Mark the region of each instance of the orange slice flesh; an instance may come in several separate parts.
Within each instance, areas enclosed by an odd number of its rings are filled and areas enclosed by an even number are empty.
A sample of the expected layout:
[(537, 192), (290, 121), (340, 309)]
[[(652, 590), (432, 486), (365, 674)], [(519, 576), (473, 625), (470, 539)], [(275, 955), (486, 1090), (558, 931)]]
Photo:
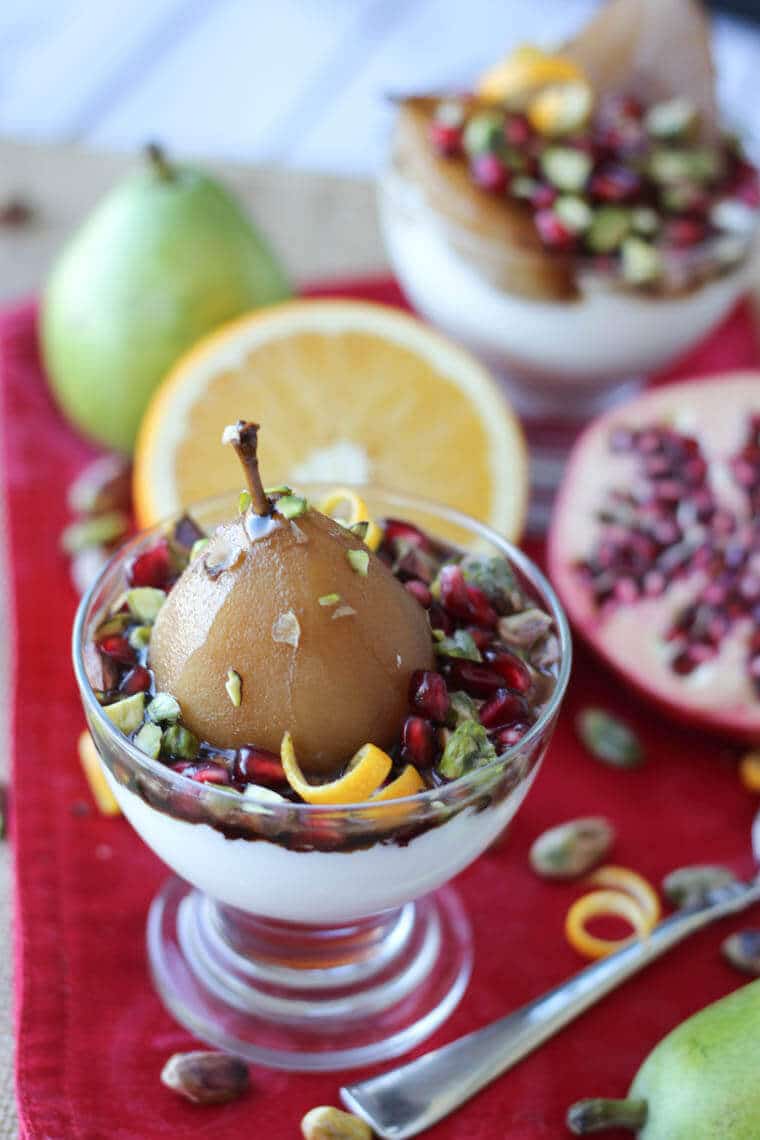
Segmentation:
[(477, 91), (483, 98), (496, 101), (506, 101), (521, 100), (549, 85), (581, 81), (585, 78), (579, 66), (571, 59), (560, 54), (547, 53), (532, 45), (523, 45), (482, 75), (478, 84)]
[(104, 816), (115, 816), (121, 814), (119, 805), (112, 793), (104, 775), (99, 755), (89, 731), (85, 730), (79, 737), (77, 744), (80, 763), (87, 779), (91, 793), (98, 809)]
[(319, 482), (375, 485), (443, 502), (489, 524), (510, 539), (520, 536), (527, 499), (527, 459), (520, 425), (492, 377), (473, 356), (411, 316), (389, 306), (337, 299), (290, 302), (257, 311), (221, 328), (181, 359), (155, 394), (147, 410), (137, 442), (134, 472), (135, 508), (139, 523), (145, 527), (203, 498), (240, 489), (240, 471), (234, 452), (218, 447), (224, 426), (243, 416), (261, 424), (259, 459), (267, 486)]
[(586, 957), (594, 959), (603, 957), (633, 941), (633, 936), (621, 939), (606, 939), (592, 935), (585, 926), (590, 919), (607, 915), (615, 915), (629, 922), (638, 937), (643, 938), (651, 931), (653, 925), (635, 900), (629, 895), (617, 890), (602, 889), (589, 892), (580, 898), (570, 907), (565, 920), (565, 934), (572, 947)]
[(408, 764), (395, 780), (373, 794), (371, 798), (373, 802), (382, 801), (387, 801), (413, 795), (425, 788), (424, 782), (413, 765)]
[(307, 803), (324, 805), (357, 803), (368, 799), (380, 786), (387, 777), (392, 767), (392, 760), (384, 751), (372, 744), (366, 744), (355, 754), (343, 776), (331, 782), (317, 785), (310, 784), (306, 779), (297, 761), (291, 734), (285, 733), (281, 745), (281, 759), (285, 775), (291, 788)]
[(324, 499), (320, 503), (318, 508), (320, 512), (336, 519), (346, 526), (351, 526), (361, 522), (368, 522), (368, 528), (364, 541), (366, 546), (376, 551), (382, 542), (383, 532), (371, 518), (366, 504), (356, 491), (350, 488), (337, 488)]

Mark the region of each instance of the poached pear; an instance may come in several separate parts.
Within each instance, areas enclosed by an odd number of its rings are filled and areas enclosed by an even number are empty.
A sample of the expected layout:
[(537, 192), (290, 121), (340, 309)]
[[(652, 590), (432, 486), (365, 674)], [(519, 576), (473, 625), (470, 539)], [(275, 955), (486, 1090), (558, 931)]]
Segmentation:
[(244, 467), (249, 488), (240, 516), (219, 526), (207, 545), (189, 564), (158, 614), (151, 641), (151, 661), (158, 689), (171, 693), (181, 704), (183, 720), (197, 736), (222, 749), (254, 744), (278, 753), (285, 733), (291, 732), (303, 771), (320, 776), (334, 775), (359, 748), (369, 742), (388, 749), (397, 739), (408, 708), (409, 680), (415, 670), (433, 669), (434, 657), (430, 626), (425, 611), (359, 537), (285, 489), (270, 495), (263, 490), (256, 455), (258, 425), (241, 421), (225, 431), (225, 441), (232, 443)]
[(116, 449), (131, 451), (144, 409), (153, 391), (179, 357), (207, 332), (248, 310), (284, 299), (291, 292), (281, 267), (233, 195), (216, 180), (198, 169), (168, 163), (158, 148), (151, 147), (145, 167), (109, 192), (68, 244), (54, 265), (43, 298), (41, 316), (42, 349), (53, 391), (63, 411), (83, 432)]
[(757, 1079), (757, 1061), (760, 1038), (760, 979), (713, 1003), (679, 1025), (658, 1044), (640, 1067), (626, 1100), (586, 1100), (570, 1107), (567, 1123), (573, 1133), (580, 1135), (621, 1127), (636, 1133), (640, 1140), (756, 1140), (760, 1135), (760, 1085)]

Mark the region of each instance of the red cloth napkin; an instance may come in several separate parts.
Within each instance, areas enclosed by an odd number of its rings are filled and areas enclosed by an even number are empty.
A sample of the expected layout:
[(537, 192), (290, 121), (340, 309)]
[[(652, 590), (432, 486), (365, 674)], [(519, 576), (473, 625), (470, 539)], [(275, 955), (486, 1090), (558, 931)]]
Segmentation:
[[(16, 848), (16, 964), (17, 1084), (22, 1135), (29, 1140), (150, 1140), (155, 1137), (294, 1140), (302, 1114), (318, 1103), (337, 1103), (342, 1074), (298, 1075), (254, 1069), (252, 1093), (222, 1108), (194, 1108), (162, 1087), (158, 1075), (168, 1055), (196, 1044), (162, 1009), (145, 968), (144, 932), (147, 906), (167, 872), (122, 819), (101, 818), (92, 808), (74, 746), (84, 723), (69, 662), (70, 629), (77, 602), (57, 540), (67, 518), (63, 488), (93, 451), (63, 421), (48, 396), (37, 352), (34, 306), (25, 305), (0, 317), (0, 357), (8, 548), (13, 582), (16, 636), (13, 706), (13, 832)], [(527, 1001), (570, 976), (583, 965), (563, 937), (563, 915), (580, 888), (542, 883), (527, 868), (528, 845), (545, 827), (577, 815), (605, 814), (620, 832), (614, 858), (657, 881), (673, 867), (709, 859), (749, 871), (749, 831), (755, 804), (738, 782), (730, 749), (667, 724), (631, 696), (597, 664), (579, 652), (565, 708), (545, 765), (507, 840), (481, 858), (457, 880), (476, 934), (475, 974), (460, 1007), (424, 1049), (444, 1043)], [(739, 918), (704, 932), (630, 981), (432, 1132), (438, 1140), (558, 1140), (568, 1104), (585, 1095), (622, 1096), (645, 1053), (679, 1021), (742, 982), (719, 957), (719, 944)], [(633, 719), (649, 754), (648, 765), (634, 772), (611, 771), (586, 755), (573, 734), (574, 713), (592, 701)], [(683, 375), (758, 362), (748, 314), (740, 310), (678, 370)], [(360, 281), (321, 291), (402, 303), (392, 283)]]

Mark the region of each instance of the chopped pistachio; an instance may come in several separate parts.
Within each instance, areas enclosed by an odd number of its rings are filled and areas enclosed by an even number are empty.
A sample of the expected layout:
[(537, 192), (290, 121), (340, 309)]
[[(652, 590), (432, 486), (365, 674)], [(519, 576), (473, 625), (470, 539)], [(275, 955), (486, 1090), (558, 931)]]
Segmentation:
[(445, 637), (434, 645), (435, 651), (438, 655), (453, 658), (458, 658), (478, 662), (482, 661), (482, 656), (471, 633), (463, 629), (457, 629), (451, 637)]
[(128, 591), (126, 597), (126, 603), (131, 614), (143, 624), (153, 624), (167, 596), (164, 590), (153, 587), (137, 587)]
[(67, 501), (71, 510), (78, 514), (96, 515), (113, 510), (127, 510), (130, 502), (130, 462), (126, 456), (109, 453), (88, 464), (68, 487)]
[(195, 1051), (174, 1054), (166, 1063), (161, 1073), (162, 1083), (194, 1104), (223, 1104), (236, 1099), (249, 1089), (249, 1075), (247, 1066), (241, 1059), (222, 1053)]
[(319, 597), (318, 602), (319, 606), (328, 607), (333, 606), (340, 602), (341, 595), (337, 593), (330, 593)]
[(592, 158), (584, 152), (574, 148), (562, 146), (549, 146), (540, 157), (541, 170), (549, 182), (559, 190), (569, 193), (576, 193), (582, 190), (592, 169)]
[(670, 872), (664, 878), (661, 885), (663, 893), (670, 903), (679, 909), (698, 905), (702, 906), (708, 904), (712, 893), (737, 881), (737, 877), (732, 870), (724, 866), (712, 864), (682, 866)]
[(677, 97), (672, 99), (654, 104), (648, 111), (645, 117), (645, 126), (649, 134), (655, 138), (668, 140), (680, 138), (691, 133), (698, 123), (698, 111), (691, 101), (683, 97)]
[(369, 522), (365, 520), (354, 523), (348, 527), (349, 531), (362, 541), (365, 541), (369, 528)]
[(308, 503), (306, 499), (300, 496), (290, 494), (278, 499), (276, 506), (277, 511), (286, 518), (291, 520), (299, 517), (306, 513), (308, 509)]
[(372, 1140), (373, 1133), (365, 1121), (354, 1115), (330, 1106), (320, 1106), (310, 1110), (301, 1120), (301, 1134), (305, 1140)]
[(166, 724), (173, 723), (179, 718), (181, 711), (179, 703), (174, 696), (166, 692), (158, 692), (153, 698), (148, 706), (147, 713), (148, 719), (155, 724)]
[(292, 494), (292, 489), (288, 486), (283, 484), (274, 487), (266, 488), (264, 493), (268, 496), (283, 495), (288, 496)]
[(134, 648), (139, 650), (147, 647), (150, 642), (152, 630), (150, 625), (135, 626), (129, 631), (128, 638), (129, 644)]
[(590, 226), (594, 217), (594, 212), (585, 200), (575, 195), (561, 195), (555, 203), (554, 208), (555, 212), (570, 231), (575, 234), (584, 233)]
[(357, 611), (352, 606), (345, 604), (338, 606), (331, 614), (333, 620), (355, 615)]
[(644, 206), (635, 207), (631, 212), (631, 222), (633, 230), (641, 236), (648, 237), (652, 237), (657, 234), (660, 227), (660, 220), (657, 211), (650, 207)]
[(239, 674), (234, 669), (229, 669), (227, 675), (227, 679), (225, 685), (225, 689), (233, 706), (236, 708), (240, 707), (242, 700), (242, 682)]
[(726, 938), (721, 945), (721, 952), (728, 963), (740, 972), (756, 977), (760, 977), (760, 930), (744, 930), (735, 933)]
[(583, 710), (578, 714), (576, 722), (577, 731), (583, 743), (592, 755), (613, 767), (624, 768), (636, 768), (644, 761), (644, 751), (638, 738), (631, 728), (604, 709), (591, 707)]
[(173, 724), (162, 733), (162, 751), (172, 757), (184, 759), (193, 759), (197, 754), (199, 742), (195, 735), (188, 729), (178, 724)]
[(74, 555), (85, 549), (111, 544), (121, 538), (128, 531), (129, 521), (127, 515), (120, 511), (112, 511), (72, 523), (63, 530), (60, 539), (61, 548), (69, 555)]
[(631, 236), (624, 241), (622, 247), (622, 273), (624, 280), (633, 285), (642, 285), (649, 284), (657, 280), (662, 272), (662, 263), (659, 251), (650, 243), (640, 238)]
[(114, 614), (98, 628), (97, 635), (97, 640), (100, 641), (112, 634), (122, 634), (133, 619), (131, 614), (118, 612)]
[(450, 779), (455, 779), (470, 771), (487, 763), (496, 758), (496, 751), (488, 736), (485, 728), (481, 724), (471, 720), (464, 720), (455, 729), (447, 741), (438, 767), (441, 774)]
[(242, 490), (239, 497), (239, 512), (242, 514), (246, 512), (251, 505), (252, 499), (249, 491), (245, 490)]
[(529, 649), (552, 628), (553, 620), (549, 614), (537, 608), (533, 607), (499, 619), (497, 630), (500, 640), (510, 646)]
[(445, 639), (446, 635), (444, 630), (437, 628), (431, 631), (434, 642), (441, 642)]
[(190, 562), (194, 561), (208, 547), (210, 540), (207, 536), (196, 540), (193, 544), (190, 553)]
[(464, 691), (458, 690), (450, 693), (450, 702), (448, 720), (452, 727), (456, 727), (464, 721), (478, 721), (478, 707), (473, 699)]
[(354, 571), (363, 577), (367, 577), (369, 566), (369, 555), (366, 550), (356, 549), (348, 549), (346, 553), (348, 561)]
[(478, 113), (472, 116), (466, 126), (463, 135), (463, 146), (467, 154), (471, 156), (499, 149), (504, 145), (503, 118), (501, 113), (488, 111)]
[(603, 205), (596, 210), (592, 222), (585, 235), (585, 239), (589, 249), (595, 254), (606, 254), (616, 251), (629, 233), (632, 223), (632, 212), (625, 207), (614, 205)]
[(609, 853), (615, 838), (615, 831), (611, 823), (602, 817), (589, 817), (569, 821), (553, 827), (541, 834), (532, 844), (529, 857), (532, 869), (540, 876), (551, 879), (570, 879), (578, 877), (589, 871)]
[(275, 804), (275, 803), (286, 802), (285, 797), (271, 789), (261, 785), (253, 784), (248, 784), (245, 788), (243, 794), (246, 798), (257, 802)]
[(466, 581), (482, 590), (490, 602), (500, 611), (509, 610), (515, 607), (520, 599), (518, 584), (513, 571), (509, 564), (503, 557), (495, 556), (491, 557), (473, 554), (466, 557), (460, 565)]
[(275, 642), (290, 645), (295, 648), (299, 646), (301, 630), (298, 619), (293, 611), (286, 611), (278, 616), (275, 620), (272, 627), (272, 637)]
[(145, 694), (140, 692), (109, 705), (105, 706), (103, 710), (111, 722), (125, 734), (129, 735), (137, 729), (143, 720), (145, 700)]
[(152, 758), (157, 759), (160, 753), (162, 740), (162, 729), (156, 724), (148, 722), (144, 724), (134, 738), (135, 745)]

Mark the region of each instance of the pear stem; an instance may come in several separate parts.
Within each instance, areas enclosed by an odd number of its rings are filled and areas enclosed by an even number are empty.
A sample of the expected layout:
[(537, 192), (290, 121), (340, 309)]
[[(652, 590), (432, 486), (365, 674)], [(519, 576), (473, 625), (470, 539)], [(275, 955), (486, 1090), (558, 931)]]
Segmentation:
[(173, 181), (175, 177), (175, 170), (169, 162), (163, 149), (158, 143), (152, 142), (145, 147), (145, 154), (150, 165), (161, 180), (166, 181)]
[(257, 516), (269, 516), (272, 512), (272, 503), (266, 495), (261, 479), (257, 455), (257, 441), (259, 425), (251, 422), (239, 420), (229, 438), (244, 469), (247, 485), (251, 498), (251, 509)]
[(596, 1098), (578, 1101), (571, 1106), (567, 1114), (567, 1126), (574, 1135), (582, 1135), (604, 1131), (614, 1128), (624, 1128), (636, 1133), (645, 1125), (647, 1118), (647, 1102), (639, 1099), (611, 1099)]

